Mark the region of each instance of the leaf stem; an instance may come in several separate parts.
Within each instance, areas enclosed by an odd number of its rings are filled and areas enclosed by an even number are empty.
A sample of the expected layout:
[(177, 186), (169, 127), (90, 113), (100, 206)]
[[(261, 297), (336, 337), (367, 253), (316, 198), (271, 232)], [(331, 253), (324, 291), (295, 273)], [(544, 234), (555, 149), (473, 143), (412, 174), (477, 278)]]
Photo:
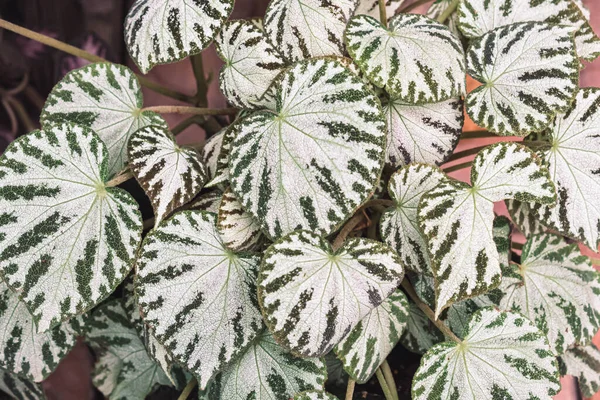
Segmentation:
[(385, 3), (385, 0), (380, 0), (378, 1), (379, 7), (379, 11), (381, 23), (383, 26), (387, 28), (388, 27), (387, 20), (387, 11)]
[(428, 305), (421, 300), (408, 280), (406, 278), (402, 281), (401, 285), (405, 290), (409, 296), (413, 301), (421, 310), (444, 335), (457, 343), (461, 343), (461, 340), (441, 321), (435, 318), (435, 314)]
[(393, 375), (392, 371), (387, 361), (387, 359), (385, 359), (381, 365), (381, 367), (380, 367), (382, 371), (388, 386), (391, 390), (394, 400), (399, 400), (396, 384)]
[(420, 6), (427, 3), (433, 1), (431, 0), (418, 0), (401, 8), (398, 12), (401, 13), (407, 13)]
[(357, 226), (361, 223), (364, 218), (364, 214), (361, 212), (357, 212), (342, 228), (337, 236), (334, 241), (332, 245), (333, 250), (336, 251), (342, 246), (347, 237), (353, 230)]
[(352, 400), (353, 398), (356, 381), (350, 378), (348, 380), (347, 388), (345, 396), (345, 400)]
[(376, 375), (383, 392), (386, 399), (387, 400), (394, 400), (394, 398), (387, 384), (384, 376), (382, 372), (381, 373), (381, 368), (376, 369)]
[(126, 167), (125, 169), (120, 172), (112, 179), (106, 182), (105, 185), (107, 187), (114, 187), (119, 185), (132, 178), (133, 178), (133, 173)]
[(457, 8), (460, 1), (461, 0), (453, 0), (452, 2), (437, 19), (439, 23), (444, 23), (456, 9)]
[(25, 108), (21, 102), (15, 98), (11, 96), (7, 96), (5, 99), (7, 103), (11, 106), (12, 109), (16, 114), (27, 132), (31, 132), (37, 128), (31, 119)]
[(186, 400), (191, 393), (195, 387), (197, 383), (197, 379), (193, 378), (188, 383), (178, 398), (178, 400)]
[(195, 104), (200, 107), (205, 107), (208, 105), (207, 96), (208, 87), (203, 65), (202, 52), (191, 57), (190, 58), (191, 63), (193, 71), (196, 81), (197, 91), (195, 97)]
[(195, 123), (199, 123), (203, 122), (203, 118), (197, 115), (192, 116), (185, 119), (173, 128), (171, 131), (174, 136), (178, 135), (184, 131), (189, 127)]
[(463, 163), (448, 167), (444, 167), (443, 169), (445, 173), (448, 173), (456, 171), (470, 167), (472, 165), (472, 161), (470, 161)]
[(211, 116), (216, 115), (234, 115), (239, 111), (235, 108), (211, 109), (212, 108), (202, 108), (185, 106), (168, 105), (164, 106), (157, 106), (147, 107), (142, 109), (143, 112), (150, 111), (160, 113), (188, 114), (199, 115), (207, 115)]
[(447, 161), (448, 162), (455, 161), (459, 159), (479, 153), (479, 151), (483, 150), (484, 148), (488, 146), (489, 145), (483, 145), (485, 146), (480, 146), (473, 148), (465, 150), (452, 154)]
[(370, 200), (361, 207), (362, 208), (370, 208), (379, 207), (381, 206), (387, 208), (392, 207), (395, 205), (394, 201), (387, 199), (372, 199), (374, 200)]
[(462, 132), (460, 139), (469, 139), (488, 138), (497, 138), (498, 136), (488, 131), (484, 130), (475, 130), (477, 131), (472, 131)]

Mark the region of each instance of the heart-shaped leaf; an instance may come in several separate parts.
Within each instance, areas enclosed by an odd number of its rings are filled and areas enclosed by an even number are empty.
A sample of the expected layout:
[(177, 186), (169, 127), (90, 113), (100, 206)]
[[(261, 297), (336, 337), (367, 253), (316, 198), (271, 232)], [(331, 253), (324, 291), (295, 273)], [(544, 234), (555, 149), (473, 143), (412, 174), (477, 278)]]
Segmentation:
[(121, 189), (105, 187), (108, 165), (108, 153), (106, 147), (97, 135), (87, 128), (64, 124), (33, 132), (14, 141), (0, 159), (0, 206), (2, 218), (0, 229), (0, 271), (6, 283), (19, 294), (34, 317), (39, 332), (45, 331), (72, 317), (93, 307), (112, 292), (130, 270), (142, 234), (142, 219), (134, 198)]
[(298, 64), (283, 73), (276, 87), (277, 106), (275, 110), (255, 113), (239, 122), (230, 155), (230, 176), (232, 190), (248, 212), (252, 214), (270, 237), (276, 238), (298, 229), (307, 229), (324, 234), (334, 232), (374, 190), (382, 169), (385, 146), (385, 123), (378, 100), (360, 79), (336, 61), (327, 59), (312, 59)]
[(0, 396), (3, 392), (10, 397), (19, 400), (44, 400), (45, 398), (41, 385), (22, 378), (17, 375), (8, 372), (0, 368)]
[(294, 396), (293, 400), (337, 400), (337, 397), (329, 393), (322, 391), (310, 390), (312, 391), (306, 391), (299, 393)]
[(245, 211), (243, 207), (229, 188), (223, 195), (219, 208), (218, 215), (217, 225), (219, 233), (225, 245), (232, 250), (237, 251), (249, 250), (255, 247), (262, 240), (262, 235), (259, 225), (249, 213)]
[(53, 125), (69, 122), (88, 127), (95, 131), (107, 146), (109, 159), (107, 169), (108, 175), (112, 175), (120, 171), (127, 164), (127, 144), (131, 134), (145, 126), (163, 124), (164, 120), (156, 114), (151, 112), (140, 112), (143, 105), (142, 93), (139, 82), (133, 72), (127, 68), (119, 65), (107, 63), (95, 63), (70, 72), (55, 86), (49, 95), (40, 117), (41, 125), (46, 129)]
[(345, 35), (348, 51), (360, 68), (377, 87), (384, 88), (395, 99), (412, 104), (437, 102), (463, 95), (465, 91), (465, 76), (466, 72), (464, 51), (458, 38), (454, 36), (446, 26), (422, 15), (410, 14), (400, 14), (390, 19), (388, 29), (374, 18), (363, 15), (354, 16), (348, 24)]
[[(368, 15), (380, 21), (379, 0), (359, 0), (355, 10), (354, 15), (362, 15), (360, 14)], [(396, 14), (404, 4), (407, 0), (385, 0), (386, 13), (388, 20)]]
[(559, 364), (561, 371), (561, 375), (570, 375), (575, 377), (582, 393), (586, 398), (590, 398), (600, 390), (600, 351), (593, 343), (585, 347), (575, 347), (567, 350), (564, 354), (559, 357)]
[(414, 353), (423, 354), (436, 344), (441, 342), (444, 340), (444, 336), (435, 326), (431, 321), (420, 309), (414, 302), (409, 301), (408, 317), (406, 329), (401, 337), (400, 342), (405, 348)]
[(400, 260), (394, 252), (382, 243), (360, 238), (351, 239), (335, 252), (324, 238), (306, 231), (297, 231), (279, 240), (266, 251), (261, 266), (258, 289), (259, 299), (266, 323), (278, 342), (296, 354), (304, 356), (324, 356), (360, 322), (369, 312), (380, 304), (392, 293), (402, 280), (404, 271)]
[(414, 378), (412, 388), (412, 396), (414, 400), (430, 399), (442, 393), (450, 398), (462, 400), (471, 399), (513, 399), (518, 400), (535, 399), (548, 399), (560, 389), (557, 363), (551, 351), (546, 338), (532, 323), (520, 315), (512, 312), (501, 312), (491, 308), (485, 308), (474, 314), (469, 325), (469, 332), (461, 343), (445, 342), (432, 347), (423, 357)]
[(165, 346), (175, 359), (196, 376), (199, 385), (203, 390), (210, 379), (230, 361), (244, 350), (263, 327), (262, 320), (256, 301), (256, 277), (259, 260), (256, 256), (235, 254), (223, 244), (216, 227), (216, 215), (201, 211), (186, 211), (178, 213), (160, 225), (145, 238), (138, 261), (138, 273), (136, 281), (136, 291), (144, 320), (153, 328), (155, 336)]
[(170, 0), (138, 0), (132, 5), (125, 21), (125, 43), (131, 57), (143, 73), (147, 73), (151, 68), (158, 64), (172, 63), (199, 53), (210, 44), (232, 12), (234, 0), (204, 0), (200, 1)]
[(532, 132), (539, 132), (549, 124), (557, 113), (567, 109), (576, 93), (579, 79), (579, 65), (572, 36), (572, 28), (565, 26), (553, 26), (546, 23), (519, 23), (495, 29), (478, 38), (471, 41), (467, 52), (468, 74), (483, 84), (468, 94), (466, 101), (468, 115), (479, 125), (497, 134), (524, 136)]

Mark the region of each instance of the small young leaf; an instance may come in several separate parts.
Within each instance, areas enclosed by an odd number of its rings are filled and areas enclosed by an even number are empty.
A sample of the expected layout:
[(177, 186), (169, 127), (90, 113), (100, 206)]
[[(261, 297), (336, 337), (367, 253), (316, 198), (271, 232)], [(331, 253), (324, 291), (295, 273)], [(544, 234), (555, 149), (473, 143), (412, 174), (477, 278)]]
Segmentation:
[(218, 214), (220, 205), (223, 195), (222, 191), (216, 190), (212, 190), (201, 195), (196, 198), (189, 206), (190, 210), (201, 210), (210, 212), (214, 214)]
[(400, 342), (405, 348), (414, 353), (423, 354), (436, 344), (441, 342), (444, 340), (444, 336), (435, 326), (431, 321), (419, 308), (414, 302), (409, 301), (409, 311), (406, 329), (401, 337)]
[(201, 155), (203, 163), (205, 164), (208, 170), (210, 180), (215, 179), (218, 167), (218, 160), (220, 155), (223, 142), (227, 128), (223, 128), (217, 133), (209, 138), (206, 142), (204, 146), (201, 151)]
[(0, 398), (3, 392), (10, 397), (8, 398), (19, 400), (44, 400), (45, 398), (41, 385), (22, 378), (0, 368)]
[(225, 245), (229, 248), (235, 251), (240, 251), (249, 250), (255, 247), (262, 239), (262, 235), (259, 225), (249, 213), (245, 211), (243, 207), (229, 188), (223, 195), (219, 208), (218, 215), (217, 225), (219, 233)]
[[(239, 127), (237, 121), (236, 121), (219, 132), (218, 135), (222, 135), (222, 139), (215, 139), (219, 141), (219, 143), (217, 143), (219, 151), (216, 155), (216, 167), (210, 167), (215, 169), (211, 176), (211, 180), (204, 186), (208, 188), (217, 187), (223, 190), (227, 187), (227, 183), (230, 179), (230, 169), (229, 164), (230, 152), (232, 147), (233, 141), (237, 137)], [(213, 157), (211, 157), (210, 163), (214, 162)]]
[[(360, 15), (362, 14), (370, 16), (380, 21), (379, 0), (358, 0), (358, 4), (355, 10), (354, 15)], [(386, 12), (388, 20), (394, 16), (397, 12), (404, 4), (407, 0), (385, 0)]]
[(299, 393), (294, 396), (293, 400), (338, 400), (336, 397), (329, 393), (322, 391), (310, 390), (312, 391), (306, 391)]
[(567, 350), (564, 354), (559, 357), (559, 364), (561, 368), (561, 374), (574, 376), (577, 380), (580, 389), (585, 397), (591, 397), (600, 390), (600, 351), (593, 343), (585, 347), (574, 347)]

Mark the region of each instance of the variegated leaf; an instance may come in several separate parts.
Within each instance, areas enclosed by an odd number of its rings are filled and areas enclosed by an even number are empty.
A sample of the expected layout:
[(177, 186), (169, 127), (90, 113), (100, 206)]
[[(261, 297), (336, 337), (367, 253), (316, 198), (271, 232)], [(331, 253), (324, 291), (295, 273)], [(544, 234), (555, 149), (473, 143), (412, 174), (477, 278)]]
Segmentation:
[(285, 67), (285, 62), (274, 47), (263, 34), (262, 30), (249, 21), (239, 20), (227, 22), (216, 39), (217, 50), (219, 55), (225, 64), (220, 72), (220, 86), (223, 93), (232, 104), (242, 108), (253, 108), (263, 106), (262, 97), (280, 71)]
[(534, 322), (548, 337), (555, 353), (559, 355), (572, 345), (587, 345), (600, 327), (600, 275), (595, 271), (587, 257), (581, 255), (576, 244), (569, 245), (561, 236), (546, 234), (532, 236), (523, 248), (520, 265), (514, 267), (514, 272), (509, 276), (504, 277), (501, 288), (504, 295), (500, 302), (501, 309), (511, 309), (522, 313)]
[(227, 187), (227, 183), (230, 179), (230, 173), (229, 160), (233, 142), (237, 135), (239, 127), (237, 121), (222, 130), (217, 134), (222, 135), (222, 137), (218, 146), (219, 150), (216, 160), (216, 167), (210, 167), (215, 169), (211, 176), (211, 180), (204, 186), (208, 188), (217, 187), (223, 190)]
[(465, 56), (460, 40), (453, 35), (446, 26), (424, 16), (415, 14), (399, 14), (390, 20), (388, 28), (384, 27), (377, 19), (363, 15), (357, 15), (350, 20), (345, 35), (348, 51), (360, 68), (377, 87), (385, 88), (392, 98), (411, 104), (438, 102), (461, 96), (465, 93)]
[(387, 140), (387, 164), (395, 168), (415, 162), (438, 165), (444, 163), (454, 150), (461, 134), (464, 120), (463, 103), (460, 98), (454, 98), (438, 103), (415, 105), (408, 104), (392, 99), (384, 107), (384, 113), (387, 118), (389, 133)]
[(287, 62), (293, 62), (313, 57), (326, 56), (343, 56), (345, 51), (343, 40), (344, 31), (347, 22), (353, 12), (356, 5), (356, 0), (339, 0), (333, 1), (311, 0), (271, 0), (265, 14), (264, 23), (265, 32), (269, 40), (284, 57)]
[(471, 173), (472, 186), (458, 181), (443, 182), (422, 197), (418, 209), (418, 217), (420, 226), (428, 241), (428, 247), (432, 256), (432, 267), (436, 282), (436, 316), (445, 308), (457, 301), (476, 296), (498, 286), (501, 277), (499, 255), (493, 238), (494, 202), (510, 198), (549, 204), (555, 201), (555, 188), (549, 178), (549, 174), (532, 151), (517, 143), (499, 143), (487, 147), (480, 151), (473, 162)]
[(261, 241), (262, 237), (260, 226), (250, 214), (246, 212), (241, 204), (229, 188), (223, 195), (219, 208), (217, 224), (218, 230), (224, 244), (229, 248), (235, 251), (251, 250)]
[(593, 343), (585, 347), (576, 347), (568, 349), (564, 354), (559, 357), (559, 363), (562, 375), (570, 375), (575, 377), (581, 391), (585, 397), (593, 397), (600, 389), (600, 351)]
[[(425, 15), (430, 18), (437, 20), (446, 10), (451, 4), (453, 0), (436, 0), (429, 8)], [(448, 26), (450, 30), (456, 37), (461, 38), (463, 37), (458, 25), (458, 14), (455, 10), (447, 19), (444, 23)]]
[(140, 112), (143, 105), (142, 93), (139, 82), (131, 70), (123, 66), (107, 63), (95, 63), (70, 72), (55, 86), (49, 95), (40, 117), (40, 121), (44, 129), (48, 129), (51, 125), (59, 125), (65, 122), (70, 122), (83, 126), (89, 127), (97, 133), (107, 146), (109, 159), (106, 172), (110, 176), (120, 171), (127, 164), (127, 144), (131, 134), (145, 126), (163, 124), (164, 120), (156, 114), (151, 112)]
[(132, 6), (125, 20), (125, 43), (131, 57), (143, 73), (147, 73), (155, 65), (175, 62), (199, 53), (211, 43), (231, 13), (235, 0), (204, 0), (200, 1), (174, 0), (137, 0)]
[(93, 384), (108, 398), (112, 400), (143, 400), (160, 385), (171, 386), (170, 381), (156, 362), (149, 357), (144, 346), (124, 309), (121, 300), (113, 300), (94, 310), (90, 323), (91, 328), (87, 338), (96, 354), (96, 363), (92, 377)]
[(221, 149), (227, 128), (223, 128), (217, 133), (209, 138), (205, 143), (201, 151), (201, 155), (203, 163), (205, 164), (208, 170), (210, 180), (214, 179), (216, 175), (218, 167), (218, 161), (221, 151)]
[(408, 316), (408, 302), (405, 294), (399, 288), (375, 308), (356, 325), (351, 332), (338, 343), (334, 349), (337, 355), (342, 361), (345, 369), (351, 377), (359, 383), (366, 383), (373, 375), (377, 369), (396, 345), (406, 327)]
[(205, 388), (209, 380), (229, 362), (243, 351), (262, 328), (262, 321), (256, 300), (256, 277), (259, 260), (256, 256), (235, 254), (225, 246), (218, 234), (216, 226), (216, 215), (201, 211), (187, 211), (178, 213), (164, 222), (146, 237), (138, 261), (138, 273), (136, 281), (136, 291), (144, 320), (153, 328), (155, 336), (168, 350), (170, 354), (196, 377), (201, 388)]
[(374, 190), (382, 169), (385, 146), (385, 123), (378, 100), (360, 79), (336, 61), (325, 59), (313, 59), (297, 64), (282, 74), (277, 89), (277, 110), (258, 112), (240, 121), (230, 154), (230, 177), (232, 190), (248, 212), (256, 218), (265, 232), (272, 238), (277, 238), (297, 229), (308, 229), (321, 234), (328, 234), (336, 230)]
[(401, 261), (391, 249), (381, 243), (361, 238), (350, 239), (335, 252), (324, 238), (306, 231), (297, 231), (277, 241), (265, 252), (259, 277), (258, 294), (266, 324), (279, 342), (294, 353), (304, 356), (324, 356), (343, 338), (373, 309), (383, 302), (396, 289), (403, 277), (403, 269)]
[[(368, 15), (380, 21), (379, 0), (358, 0), (358, 3), (354, 13), (354, 15), (362, 15), (360, 14)], [(399, 11), (406, 1), (407, 0), (385, 0), (386, 9), (386, 13), (389, 21), (390, 17), (391, 18)]]
[(331, 394), (323, 391), (310, 390), (312, 391), (306, 391), (299, 393), (294, 396), (293, 400), (338, 400), (338, 398)]
[(108, 176), (108, 153), (106, 147), (97, 135), (87, 128), (64, 124), (33, 132), (14, 141), (0, 159), (0, 208), (2, 212), (0, 231), (0, 272), (8, 285), (19, 294), (33, 316), (39, 332), (46, 331), (77, 314), (85, 312), (110, 294), (129, 272), (141, 238), (142, 222), (138, 206), (133, 197), (121, 189), (104, 187)]
[(11, 399), (22, 400), (44, 400), (45, 398), (41, 385), (22, 378), (0, 368), (0, 397), (2, 397), (2, 392)]
[(469, 324), (469, 332), (461, 343), (445, 342), (432, 347), (423, 357), (414, 378), (412, 388), (412, 396), (414, 400), (437, 398), (450, 398), (458, 400), (477, 399), (510, 399), (515, 400), (548, 399), (560, 389), (557, 363), (551, 351), (546, 338), (532, 323), (517, 313), (498, 311), (492, 308), (485, 308), (475, 313)]
[(517, 201), (519, 200), (510, 199), (505, 202), (509, 213), (512, 220), (521, 232), (527, 237), (537, 234), (543, 233), (546, 229), (538, 219), (530, 204), (525, 202)]
[(165, 126), (147, 126), (134, 133), (130, 139), (128, 149), (131, 170), (152, 203), (155, 217), (155, 226), (176, 209), (186, 204), (198, 194), (208, 179), (208, 171), (195, 149), (178, 146), (173, 136)]
[(217, 190), (213, 190), (202, 194), (199, 196), (190, 204), (189, 208), (192, 210), (201, 210), (210, 212), (218, 215), (219, 208), (223, 195), (221, 191)]
[(200, 395), (200, 400), (244, 400), (251, 399), (256, 400), (289, 399), (298, 392), (315, 389), (323, 389), (326, 377), (326, 369), (322, 360), (318, 358), (299, 358), (289, 353), (277, 344), (269, 332), (265, 330), (238, 359), (219, 375), (215, 379), (209, 386), (208, 390)]
[(406, 329), (401, 337), (400, 342), (405, 348), (414, 353), (423, 354), (436, 344), (441, 342), (444, 340), (444, 336), (435, 326), (431, 321), (419, 308), (414, 302), (409, 301), (408, 317)]
[(438, 168), (423, 164), (410, 164), (396, 171), (390, 179), (388, 186), (389, 195), (396, 205), (385, 211), (381, 217), (380, 230), (383, 241), (397, 251), (407, 269), (423, 274), (431, 275), (432, 273), (430, 257), (426, 239), (419, 226), (417, 208), (422, 196), (449, 178)]
[(498, 134), (524, 136), (530, 133), (543, 130), (552, 120), (557, 113), (567, 109), (576, 93), (578, 87), (579, 65), (572, 36), (572, 29), (566, 26), (555, 26), (545, 23), (530, 22), (510, 25), (493, 30), (481, 37), (471, 41), (467, 52), (468, 74), (483, 84), (470, 92), (466, 99), (467, 113), (478, 125)]

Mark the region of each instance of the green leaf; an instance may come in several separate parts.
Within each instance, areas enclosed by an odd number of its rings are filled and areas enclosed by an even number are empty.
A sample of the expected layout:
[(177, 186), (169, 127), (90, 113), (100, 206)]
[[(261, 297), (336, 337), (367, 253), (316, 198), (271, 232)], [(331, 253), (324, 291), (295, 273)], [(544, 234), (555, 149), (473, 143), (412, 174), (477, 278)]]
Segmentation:
[(155, 336), (178, 362), (196, 376), (199, 386), (204, 389), (209, 380), (229, 362), (243, 351), (262, 328), (262, 321), (256, 300), (256, 277), (259, 260), (256, 256), (234, 253), (226, 247), (219, 236), (216, 226), (216, 215), (201, 211), (187, 211), (178, 213), (160, 225), (146, 237), (139, 256), (136, 287), (140, 308), (145, 321), (154, 331)]
[(223, 195), (219, 208), (218, 213), (217, 227), (224, 244), (229, 248), (235, 251), (253, 250), (262, 239), (262, 234), (260, 230), (260, 226), (249, 213), (245, 211), (243, 207), (229, 188)]
[(565, 26), (554, 26), (544, 23), (519, 23), (495, 29), (478, 38), (471, 41), (467, 52), (468, 74), (483, 84), (471, 92), (466, 97), (467, 113), (478, 125), (498, 134), (522, 136), (543, 130), (552, 120), (557, 113), (567, 109), (576, 93), (579, 79), (579, 63), (572, 38), (572, 29)]
[(131, 170), (152, 203), (156, 220), (156, 225), (175, 210), (192, 200), (200, 191), (208, 179), (208, 172), (196, 150), (178, 146), (174, 137), (165, 126), (148, 126), (137, 131), (130, 138), (128, 149)]
[(329, 393), (322, 391), (310, 390), (312, 391), (306, 391), (299, 393), (294, 396), (293, 400), (339, 400), (335, 396)]
[(391, 249), (379, 242), (361, 238), (350, 239), (335, 252), (324, 238), (307, 231), (297, 231), (275, 242), (265, 253), (261, 266), (258, 289), (259, 299), (266, 323), (278, 342), (296, 354), (306, 357), (325, 355), (359, 323), (369, 312), (380, 304), (392, 293), (402, 280), (404, 273), (401, 261)]
[(399, 341), (407, 323), (408, 315), (408, 302), (404, 293), (398, 289), (394, 292), (359, 322), (348, 335), (339, 342), (334, 349), (337, 355), (342, 361), (345, 369), (351, 377), (359, 383), (366, 383), (373, 375)]
[(432, 268), (436, 283), (436, 316), (452, 303), (481, 294), (499, 285), (501, 276), (499, 256), (493, 236), (494, 202), (512, 198), (524, 201), (533, 201), (548, 204), (555, 202), (555, 190), (548, 173), (533, 152), (519, 144), (505, 142), (489, 146), (480, 151), (473, 162), (471, 173), (472, 186), (456, 181), (443, 182), (422, 197), (418, 209), (418, 217), (420, 226), (426, 237), (432, 257)]
[(199, 196), (190, 204), (189, 208), (192, 210), (201, 210), (210, 212), (216, 214), (218, 214), (220, 204), (224, 193), (219, 190), (213, 190), (202, 194)]
[(159, 125), (164, 124), (164, 120), (156, 114), (151, 112), (140, 112), (143, 105), (142, 92), (138, 80), (131, 70), (123, 66), (107, 63), (95, 63), (70, 72), (55, 86), (49, 95), (40, 117), (40, 122), (43, 128), (47, 129), (52, 125), (60, 125), (67, 121), (90, 128), (96, 132), (107, 146), (109, 160), (107, 167), (107, 175), (113, 175), (123, 169), (127, 162), (127, 144), (130, 136), (137, 130), (149, 125)]
[(327, 375), (325, 366), (322, 360), (318, 358), (299, 358), (289, 353), (276, 343), (266, 329), (241, 356), (224, 371), (215, 378), (205, 393), (201, 393), (199, 397), (202, 400), (240, 400), (251, 399), (256, 400), (289, 399), (298, 392), (315, 389), (322, 389)]
[(592, 344), (585, 347), (575, 347), (567, 350), (563, 355), (559, 357), (559, 363), (562, 375), (570, 375), (575, 377), (581, 391), (585, 397), (591, 397), (600, 390), (600, 352), (596, 346)]
[(262, 99), (264, 94), (280, 71), (285, 67), (285, 62), (274, 47), (263, 34), (263, 31), (250, 21), (239, 20), (227, 22), (216, 39), (217, 51), (220, 57), (225, 63), (220, 74), (220, 83), (221, 91), (233, 105), (242, 108), (253, 108), (265, 105)]
[(423, 354), (436, 344), (441, 342), (444, 340), (444, 336), (435, 326), (431, 321), (418, 307), (414, 302), (409, 301), (408, 316), (407, 324), (405, 332), (401, 336), (400, 342), (405, 348), (414, 353)]
[[(360, 14), (368, 15), (380, 21), (379, 0), (358, 0), (358, 3), (354, 13), (354, 15), (362, 15)], [(388, 20), (396, 14), (404, 4), (407, 0), (385, 0), (386, 8), (386, 13)]]
[(527, 237), (537, 234), (543, 233), (546, 229), (539, 220), (529, 203), (511, 199), (505, 202), (511, 218), (521, 232)]
[(459, 39), (454, 36), (446, 26), (424, 16), (415, 14), (399, 14), (390, 20), (387, 29), (375, 18), (363, 15), (354, 16), (348, 24), (345, 35), (348, 51), (360, 68), (377, 87), (385, 88), (392, 98), (411, 104), (438, 102), (460, 96), (465, 93), (465, 56)]
[(131, 57), (144, 74), (157, 64), (171, 63), (199, 53), (210, 44), (232, 12), (234, 0), (173, 1), (167, 0), (137, 0), (132, 6), (125, 20), (125, 43)]
[(387, 141), (387, 164), (394, 168), (416, 162), (439, 165), (445, 162), (454, 150), (461, 134), (464, 120), (463, 103), (460, 98), (453, 98), (439, 103), (416, 105), (407, 104), (397, 100), (390, 99), (389, 103), (384, 106), (384, 113), (387, 118), (389, 133)]
[(3, 392), (11, 398), (19, 400), (44, 400), (45, 398), (41, 385), (22, 378), (0, 368), (0, 396)]
[(246, 210), (255, 217), (269, 237), (278, 238), (297, 229), (306, 229), (323, 234), (333, 233), (365, 201), (374, 190), (382, 169), (385, 146), (385, 123), (378, 100), (360, 79), (335, 60), (313, 59), (296, 64), (280, 76), (276, 89), (277, 106), (275, 110), (255, 113), (239, 122), (237, 134), (233, 142), (229, 160), (231, 185), (233, 191)]
[(14, 141), (0, 159), (0, 245), (0, 272), (11, 289), (17, 292), (34, 317), (39, 332), (46, 331), (64, 321), (93, 307), (110, 294), (124, 278), (131, 268), (142, 233), (142, 221), (138, 206), (133, 197), (121, 189), (104, 187), (107, 179), (108, 155), (106, 147), (97, 135), (87, 128), (64, 124), (33, 132)]
[(160, 385), (171, 385), (170, 381), (156, 362), (149, 357), (143, 344), (124, 309), (121, 300), (113, 300), (100, 306), (92, 312), (91, 328), (87, 338), (96, 355), (96, 363), (92, 377), (93, 384), (108, 398), (112, 400), (143, 400)]
[(560, 388), (557, 363), (551, 351), (546, 338), (532, 323), (520, 315), (512, 312), (502, 312), (488, 307), (475, 313), (469, 325), (469, 331), (462, 343), (446, 342), (434, 346), (421, 358), (421, 364), (414, 377), (412, 388), (413, 400), (430, 399), (443, 393), (445, 398), (460, 399), (512, 399), (516, 400), (539, 399), (547, 399), (558, 392)]

